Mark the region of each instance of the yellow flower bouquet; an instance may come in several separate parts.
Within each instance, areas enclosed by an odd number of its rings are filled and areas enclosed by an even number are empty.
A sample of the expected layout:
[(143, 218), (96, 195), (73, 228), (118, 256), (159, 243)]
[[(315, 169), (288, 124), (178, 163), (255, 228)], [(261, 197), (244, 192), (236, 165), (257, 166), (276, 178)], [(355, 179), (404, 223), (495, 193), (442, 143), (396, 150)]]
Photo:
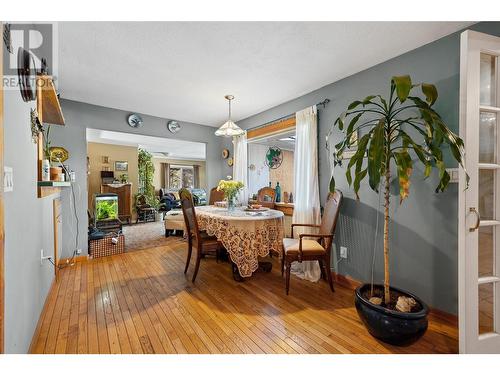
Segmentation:
[(244, 187), (243, 183), (239, 181), (229, 180), (220, 180), (217, 187), (217, 191), (222, 191), (224, 195), (225, 200), (227, 201), (228, 209), (234, 209), (234, 201), (239, 191)]

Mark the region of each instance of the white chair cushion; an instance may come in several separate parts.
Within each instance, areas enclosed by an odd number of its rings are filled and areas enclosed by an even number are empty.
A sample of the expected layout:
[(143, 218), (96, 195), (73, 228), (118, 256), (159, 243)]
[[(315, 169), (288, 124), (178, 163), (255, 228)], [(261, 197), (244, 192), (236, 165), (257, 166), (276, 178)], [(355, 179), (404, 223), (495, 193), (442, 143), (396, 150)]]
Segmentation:
[(185, 228), (184, 217), (182, 211), (170, 211), (165, 214), (164, 223), (164, 225), (165, 229), (174, 230), (184, 230)]

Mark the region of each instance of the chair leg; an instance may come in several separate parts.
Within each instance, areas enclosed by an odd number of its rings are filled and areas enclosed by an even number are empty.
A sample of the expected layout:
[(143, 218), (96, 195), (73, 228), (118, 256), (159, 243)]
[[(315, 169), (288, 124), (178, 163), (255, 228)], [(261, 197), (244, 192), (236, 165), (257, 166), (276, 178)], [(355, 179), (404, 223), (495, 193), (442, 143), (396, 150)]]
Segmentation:
[(324, 266), (325, 271), (328, 281), (331, 290), (332, 292), (336, 291), (334, 289), (332, 276), (329, 262), (327, 262), (323, 260), (322, 262)]
[(318, 262), (320, 267), (321, 275), (321, 279), (325, 280), (326, 282), (328, 279), (326, 274), (326, 270), (325, 261), (322, 259), (318, 259)]
[(197, 252), (195, 268), (192, 279), (193, 284), (194, 283), (198, 272), (201, 258), (202, 252), (202, 248), (200, 247), (201, 248), (197, 248)]
[(285, 255), (283, 254), (281, 258), (281, 275), (283, 278), (284, 273), (284, 269)]
[(192, 252), (192, 243), (189, 239), (188, 244), (188, 251), (186, 263), (185, 267), (184, 274), (186, 274), (189, 266)]
[(289, 261), (287, 261), (286, 264), (286, 295), (290, 294), (289, 293), (290, 277), (290, 265), (291, 265)]

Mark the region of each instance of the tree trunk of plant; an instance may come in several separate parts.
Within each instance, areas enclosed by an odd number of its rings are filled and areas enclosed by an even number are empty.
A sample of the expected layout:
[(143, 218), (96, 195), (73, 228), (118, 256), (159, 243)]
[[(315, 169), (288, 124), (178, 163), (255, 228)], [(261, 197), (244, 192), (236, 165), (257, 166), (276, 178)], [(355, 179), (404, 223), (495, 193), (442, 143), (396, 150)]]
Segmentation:
[(390, 169), (387, 165), (385, 176), (385, 193), (384, 197), (385, 199), (384, 208), (385, 206), (384, 215), (384, 301), (387, 306), (390, 302), (390, 295), (389, 282), (390, 278), (389, 267), (389, 217), (390, 195)]

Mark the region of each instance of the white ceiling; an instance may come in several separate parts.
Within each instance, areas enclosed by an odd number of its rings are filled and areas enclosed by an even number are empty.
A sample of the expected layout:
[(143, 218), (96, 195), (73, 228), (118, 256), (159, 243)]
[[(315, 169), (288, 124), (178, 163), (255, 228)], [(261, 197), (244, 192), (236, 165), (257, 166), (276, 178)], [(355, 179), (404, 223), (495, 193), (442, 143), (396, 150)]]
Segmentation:
[(87, 142), (92, 142), (135, 147), (144, 149), (158, 157), (173, 159), (196, 160), (205, 160), (206, 154), (206, 143), (185, 141), (169, 138), (165, 138), (118, 132), (94, 129), (87, 128)]
[(227, 117), (227, 105), (224, 94), (233, 94), (236, 98), (233, 105), (234, 120), (242, 119), (297, 97), (433, 41), (468, 26), (472, 22), (61, 22), (59, 26), (59, 89), (63, 98), (171, 119), (220, 127)]

